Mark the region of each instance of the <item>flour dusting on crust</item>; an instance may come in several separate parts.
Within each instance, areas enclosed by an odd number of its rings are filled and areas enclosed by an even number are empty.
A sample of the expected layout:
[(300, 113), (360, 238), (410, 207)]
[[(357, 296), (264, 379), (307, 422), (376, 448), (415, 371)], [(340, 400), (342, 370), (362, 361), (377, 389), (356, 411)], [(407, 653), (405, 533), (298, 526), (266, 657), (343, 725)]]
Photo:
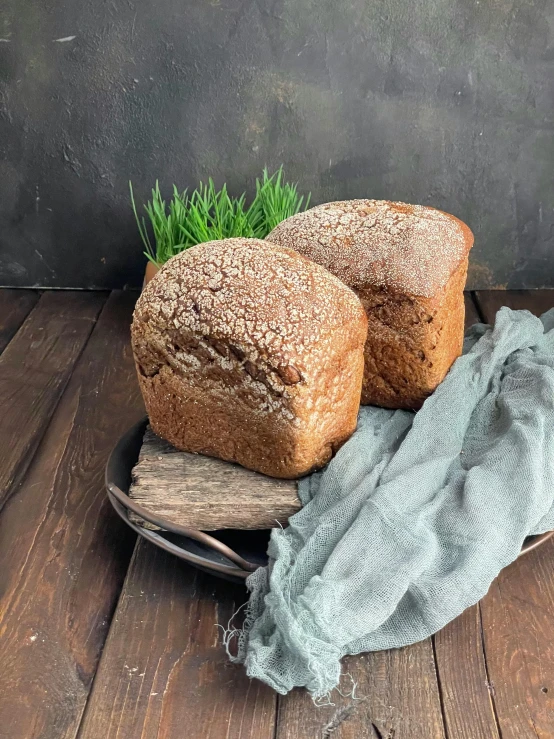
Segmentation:
[(340, 329), (363, 319), (364, 311), (356, 295), (322, 267), (300, 256), (297, 252), (256, 239), (236, 238), (204, 243), (183, 252), (170, 260), (147, 286), (138, 302), (135, 315), (136, 320), (156, 321), (159, 330), (186, 331), (238, 344), (256, 357), (271, 359), (274, 364), (286, 366), (297, 358), (306, 357), (322, 341), (326, 341)]
[(466, 256), (473, 243), (473, 236), (469, 228), (455, 217), (432, 208), (395, 202), (361, 199), (327, 203), (298, 214), (279, 224), (267, 237), (268, 241), (293, 249), (327, 268), (349, 286), (355, 288), (374, 286), (423, 297), (431, 297), (443, 288), (456, 268)]

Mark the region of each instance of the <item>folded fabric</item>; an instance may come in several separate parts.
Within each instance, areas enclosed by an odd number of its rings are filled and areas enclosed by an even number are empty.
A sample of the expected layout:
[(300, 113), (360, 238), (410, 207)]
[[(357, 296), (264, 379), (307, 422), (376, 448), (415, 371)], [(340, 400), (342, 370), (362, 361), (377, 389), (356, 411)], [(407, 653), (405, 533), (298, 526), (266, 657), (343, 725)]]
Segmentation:
[(249, 576), (250, 601), (235, 660), (244, 662), (249, 676), (263, 680), (283, 695), (296, 686), (305, 686), (315, 698), (328, 694), (339, 682), (343, 655), (405, 646), (430, 636), (485, 594), (498, 572), (517, 557), (526, 536), (554, 529), (554, 309), (540, 319), (527, 312), (500, 309), (493, 328), (479, 324), (469, 331), (463, 353), (444, 381), (417, 414), (362, 406), (357, 431), (325, 469), (300, 482), (299, 491), (304, 508), (290, 519), (288, 528), (273, 530), (269, 546), (270, 564)]

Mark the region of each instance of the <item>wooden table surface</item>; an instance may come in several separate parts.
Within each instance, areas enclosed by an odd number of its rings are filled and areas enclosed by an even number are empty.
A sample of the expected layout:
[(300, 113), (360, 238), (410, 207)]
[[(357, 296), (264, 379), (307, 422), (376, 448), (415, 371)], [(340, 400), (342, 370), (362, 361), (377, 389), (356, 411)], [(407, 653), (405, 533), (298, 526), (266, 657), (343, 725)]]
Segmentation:
[[(346, 658), (345, 669), (357, 683), (357, 699), (336, 694), (331, 705), (316, 708), (304, 690), (281, 697), (262, 684), (246, 678), (242, 667), (228, 663), (216, 624), (225, 624), (246, 597), (244, 588), (219, 581), (136, 539), (111, 509), (104, 492), (103, 473), (107, 456), (119, 436), (144, 413), (135, 378), (129, 342), (129, 325), (136, 294), (128, 292), (49, 292), (2, 290), (0, 299), (0, 739), (182, 739), (543, 739), (554, 736), (554, 539), (515, 562), (499, 575), (485, 598), (432, 638), (404, 649)], [(501, 304), (540, 313), (554, 305), (554, 291), (468, 293), (466, 321), (491, 320)]]

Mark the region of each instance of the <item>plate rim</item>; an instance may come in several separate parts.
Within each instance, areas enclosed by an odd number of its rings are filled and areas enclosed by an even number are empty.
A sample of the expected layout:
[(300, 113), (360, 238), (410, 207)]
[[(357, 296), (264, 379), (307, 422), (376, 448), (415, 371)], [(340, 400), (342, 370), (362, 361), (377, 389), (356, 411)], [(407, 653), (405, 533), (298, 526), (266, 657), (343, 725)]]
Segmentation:
[[(116, 512), (130, 528), (140, 536), (154, 545), (201, 569), (207, 570), (216, 575), (244, 582), (247, 577), (263, 565), (250, 562), (239, 555), (230, 547), (209, 534), (200, 530), (184, 527), (157, 515), (144, 508), (130, 498), (128, 493), (132, 478), (132, 470), (138, 459), (145, 430), (148, 423), (148, 416), (143, 416), (120, 437), (110, 454), (106, 464), (104, 477), (108, 498)], [(130, 520), (129, 515), (130, 511), (163, 530), (197, 541), (217, 551), (230, 561), (231, 565), (221, 564), (188, 551), (171, 542), (155, 531), (143, 527)], [(554, 530), (526, 537), (516, 559), (538, 548), (554, 535)]]

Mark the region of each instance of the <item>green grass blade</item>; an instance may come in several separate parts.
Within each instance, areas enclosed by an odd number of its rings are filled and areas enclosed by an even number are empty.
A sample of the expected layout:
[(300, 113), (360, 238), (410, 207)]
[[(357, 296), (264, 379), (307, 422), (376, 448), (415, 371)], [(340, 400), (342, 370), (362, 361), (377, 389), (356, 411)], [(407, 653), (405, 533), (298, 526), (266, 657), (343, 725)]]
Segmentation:
[(159, 266), (179, 252), (196, 244), (212, 240), (235, 237), (264, 238), (280, 221), (308, 208), (311, 195), (299, 196), (297, 184), (286, 183), (282, 166), (272, 174), (264, 167), (261, 177), (256, 179), (256, 194), (251, 204), (247, 208), (245, 192), (238, 197), (231, 197), (225, 184), (218, 190), (211, 177), (206, 184), (200, 182), (197, 188), (189, 195), (187, 190), (180, 192), (174, 184), (169, 202), (163, 201), (158, 180), (151, 192), (151, 199), (143, 206), (149, 223), (138, 215), (131, 182), (129, 182), (132, 207), (140, 237), (145, 249), (145, 256)]

